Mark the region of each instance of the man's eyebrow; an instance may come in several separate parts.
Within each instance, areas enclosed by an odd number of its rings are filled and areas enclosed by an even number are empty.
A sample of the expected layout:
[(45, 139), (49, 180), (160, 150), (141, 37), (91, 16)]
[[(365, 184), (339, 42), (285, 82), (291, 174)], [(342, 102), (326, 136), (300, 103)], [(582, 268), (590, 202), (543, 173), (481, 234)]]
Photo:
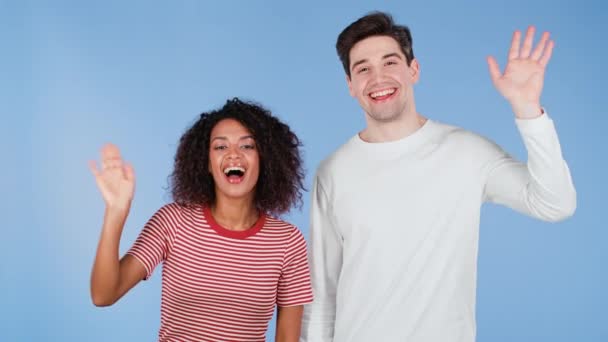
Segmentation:
[(352, 70), (357, 66), (361, 64), (365, 63), (369, 60), (365, 59), (361, 59), (363, 60), (360, 60), (356, 62), (352, 65), (351, 70)]
[(397, 53), (390, 53), (385, 55), (381, 58), (383, 59), (386, 59), (392, 57), (397, 57), (398, 59), (402, 59), (401, 55), (400, 55)]
[[(401, 55), (395, 52), (391, 53), (390, 53), (383, 56), (382, 59), (386, 59), (391, 57), (395, 57), (399, 59), (402, 59)], [(351, 70), (355, 69), (355, 67), (361, 64), (368, 62), (368, 59), (363, 59), (356, 62), (352, 65)]]

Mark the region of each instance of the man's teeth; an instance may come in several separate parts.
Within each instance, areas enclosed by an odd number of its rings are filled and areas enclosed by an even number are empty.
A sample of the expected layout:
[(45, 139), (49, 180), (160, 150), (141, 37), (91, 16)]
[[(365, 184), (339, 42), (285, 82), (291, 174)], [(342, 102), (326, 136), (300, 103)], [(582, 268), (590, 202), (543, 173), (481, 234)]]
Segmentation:
[(392, 94), (395, 92), (395, 89), (393, 88), (389, 89), (388, 89), (377, 92), (372, 93), (369, 95), (373, 98), (375, 98)]
[(227, 174), (231, 171), (238, 171), (242, 173), (246, 172), (244, 171), (246, 170), (242, 167), (237, 167), (231, 166), (233, 167), (228, 167), (224, 169), (224, 173)]

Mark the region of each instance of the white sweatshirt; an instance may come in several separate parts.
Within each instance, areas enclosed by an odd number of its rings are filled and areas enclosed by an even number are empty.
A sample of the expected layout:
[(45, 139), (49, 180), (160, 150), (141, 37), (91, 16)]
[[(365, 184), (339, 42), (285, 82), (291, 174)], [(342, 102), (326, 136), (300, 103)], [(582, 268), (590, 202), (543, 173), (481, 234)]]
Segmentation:
[(475, 340), (476, 330), (475, 316), (477, 263), (480, 209), (483, 201), (503, 204), (525, 214), (548, 221), (557, 221), (572, 215), (576, 206), (576, 193), (551, 119), (545, 114), (536, 119), (516, 121), (528, 152), (527, 165), (513, 159), (494, 143), (471, 132), (429, 120), (418, 131), (399, 141), (384, 143), (366, 143), (357, 135), (322, 162), (317, 172), (312, 193), (310, 257), (315, 302), (305, 307), (301, 342), (394, 342), (398, 341), (469, 342)]

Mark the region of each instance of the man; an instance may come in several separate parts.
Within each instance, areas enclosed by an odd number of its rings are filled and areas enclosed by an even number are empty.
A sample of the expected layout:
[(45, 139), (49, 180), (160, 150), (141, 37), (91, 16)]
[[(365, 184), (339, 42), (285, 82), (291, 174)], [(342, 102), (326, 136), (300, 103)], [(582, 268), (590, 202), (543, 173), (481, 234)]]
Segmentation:
[(541, 107), (540, 100), (545, 68), (551, 56), (553, 43), (545, 32), (535, 48), (532, 43), (535, 29), (530, 26), (521, 44), (521, 32), (514, 33), (505, 71), (501, 72), (494, 58), (488, 58), (490, 75), (497, 90), (509, 101), (516, 116), (515, 121), (528, 151), (528, 164), (515, 161), (494, 143), (473, 133), (423, 117), (416, 110), (413, 88), (419, 77), (419, 65), (413, 54), (411, 36), (407, 27), (395, 25), (389, 15), (375, 12), (361, 18), (346, 28), (337, 39), (337, 50), (345, 70), (350, 94), (357, 99), (365, 113), (367, 126), (320, 164), (314, 183), (311, 208), (311, 262), (315, 302), (304, 310), (302, 341), (314, 342), (475, 341), (475, 319), (476, 273), (480, 208), (484, 200), (503, 204), (528, 215), (548, 221), (557, 221), (573, 215), (576, 205), (576, 194), (552, 121)]

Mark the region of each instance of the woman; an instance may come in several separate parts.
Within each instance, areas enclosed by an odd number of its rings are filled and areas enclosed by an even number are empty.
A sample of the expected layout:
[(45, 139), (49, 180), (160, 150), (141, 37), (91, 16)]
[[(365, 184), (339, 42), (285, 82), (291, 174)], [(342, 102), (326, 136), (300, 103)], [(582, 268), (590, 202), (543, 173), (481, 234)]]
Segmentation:
[(276, 306), (278, 307), (276, 341), (298, 341), (303, 304), (313, 301), (304, 237), (295, 226), (276, 218), (300, 202), (303, 176), (298, 137), (262, 106), (234, 99), (228, 101), (221, 109), (202, 114), (198, 120), (182, 137), (176, 154), (171, 186), (174, 202), (159, 209), (146, 224), (134, 244), (122, 259), (118, 258), (119, 241), (134, 193), (135, 176), (132, 167), (123, 161), (117, 147), (108, 144), (102, 148), (101, 170), (92, 161), (91, 168), (106, 205), (104, 220), (91, 279), (91, 292), (94, 305), (105, 306), (113, 304), (141, 280), (149, 278), (157, 265), (163, 261), (160, 341), (264, 341), (267, 327)]

